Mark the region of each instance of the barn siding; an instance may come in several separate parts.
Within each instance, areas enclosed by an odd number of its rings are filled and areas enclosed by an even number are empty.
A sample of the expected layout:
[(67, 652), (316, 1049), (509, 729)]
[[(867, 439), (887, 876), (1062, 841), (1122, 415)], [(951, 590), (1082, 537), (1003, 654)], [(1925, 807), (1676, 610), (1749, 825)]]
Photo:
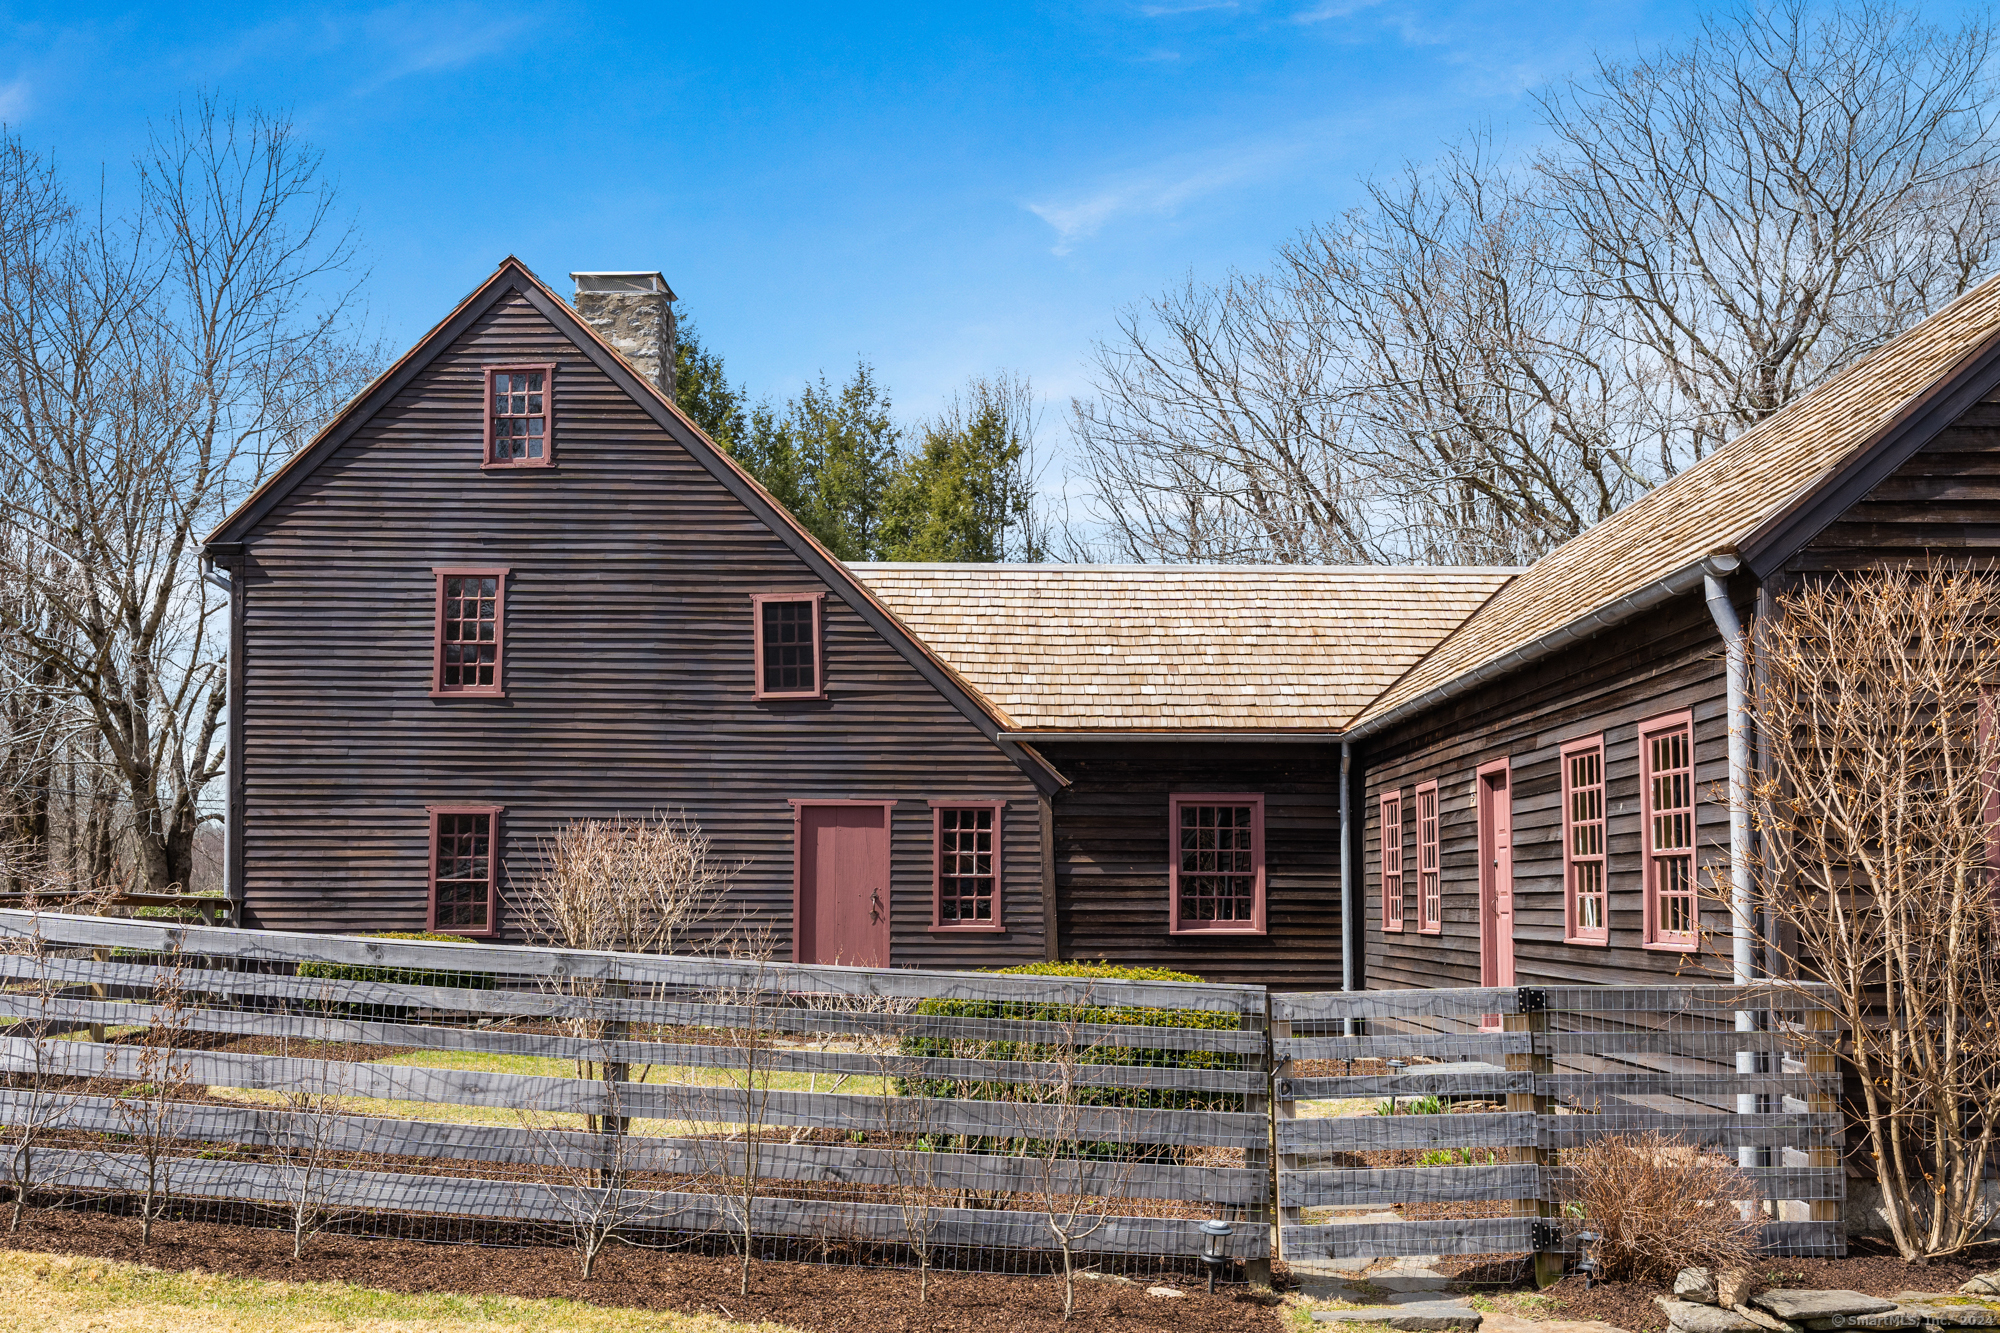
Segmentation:
[[(1702, 885), (1726, 871), (1728, 834), (1725, 682), (1720, 640), (1699, 594), (1501, 678), (1365, 742), (1361, 842), (1365, 870), (1364, 983), (1369, 989), (1479, 985), (1480, 961), (1475, 773), (1480, 764), (1509, 758), (1513, 807), (1516, 968), (1519, 985), (1632, 982), (1669, 974), (1726, 981), (1726, 958), (1702, 960), (1642, 947), (1638, 725), (1683, 709), (1693, 711), (1699, 864)], [(1564, 944), (1559, 751), (1563, 743), (1602, 732), (1606, 742), (1609, 946)], [(1443, 902), (1441, 935), (1417, 935), (1413, 914), (1403, 935), (1382, 932), (1379, 797), (1390, 789), (1403, 791), (1405, 880), (1412, 896), (1416, 886), (1414, 787), (1431, 779), (1440, 782), (1440, 871)], [(1729, 913), (1718, 902), (1701, 902), (1703, 930), (1726, 937)]]
[[(1338, 989), (1341, 969), (1338, 845), (1338, 746), (1303, 744), (1104, 742), (1040, 747), (1071, 783), (1054, 798), (1056, 893), (1060, 911), (1059, 947), (1063, 958), (1103, 958), (1121, 964), (1175, 968), (1212, 981), (1267, 984), (1278, 989)], [(1169, 935), (1169, 795), (1181, 792), (1264, 793), (1267, 894), (1267, 935)]]
[[(900, 965), (990, 965), (1043, 958), (1041, 828), (1036, 793), (1029, 779), (834, 592), (826, 602), (827, 701), (756, 701), (752, 696), (750, 594), (824, 587), (791, 550), (518, 294), (502, 299), (294, 489), (250, 535), (244, 581), (245, 894), (248, 921), (268, 928), (420, 929), (425, 915), (427, 803), (502, 803), (503, 892), (535, 874), (537, 841), (571, 818), (686, 810), (708, 832), (718, 859), (735, 867), (734, 900), (776, 929), (782, 957), (791, 947), (793, 797), (893, 799), (893, 961)], [(931, 934), (931, 798), (1005, 799), (1005, 934), (946, 937)], [(506, 599), (506, 699), (430, 699), (434, 565), (507, 565), (514, 571)], [(515, 360), (556, 362), (555, 468), (481, 472), (481, 364)]]
[(1876, 566), (1895, 566), (1936, 554), (1989, 563), (2000, 558), (2000, 404), (1988, 401), (1971, 408), (1817, 536), (1784, 566), (1787, 575)]

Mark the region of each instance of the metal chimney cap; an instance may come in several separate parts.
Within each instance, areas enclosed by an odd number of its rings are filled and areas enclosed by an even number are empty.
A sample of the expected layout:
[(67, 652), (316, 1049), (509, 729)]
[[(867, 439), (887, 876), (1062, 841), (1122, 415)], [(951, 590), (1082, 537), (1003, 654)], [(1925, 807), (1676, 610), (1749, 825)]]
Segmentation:
[(577, 293), (664, 293), (670, 302), (677, 299), (661, 273), (657, 271), (586, 271), (570, 273)]

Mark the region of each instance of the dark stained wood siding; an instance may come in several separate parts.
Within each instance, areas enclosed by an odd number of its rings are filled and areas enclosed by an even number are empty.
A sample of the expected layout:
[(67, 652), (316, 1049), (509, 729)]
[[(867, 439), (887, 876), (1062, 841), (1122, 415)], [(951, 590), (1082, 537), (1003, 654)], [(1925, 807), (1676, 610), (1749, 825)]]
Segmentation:
[[(1067, 959), (1105, 959), (1119, 964), (1169, 967), (1221, 982), (1260, 983), (1283, 989), (1339, 989), (1341, 971), (1338, 857), (1338, 747), (1302, 744), (1101, 743), (1042, 746), (1051, 763), (1071, 781), (1054, 799), (1060, 957)], [(1170, 935), (1168, 894), (1169, 796), (1177, 792), (1264, 793), (1268, 932), (1263, 936)]]
[[(245, 602), (245, 888), (249, 922), (270, 928), (421, 929), (425, 912), (427, 803), (490, 802), (504, 805), (502, 895), (535, 874), (538, 841), (567, 819), (686, 810), (709, 834), (718, 860), (736, 867), (734, 898), (790, 947), (793, 798), (894, 798), (894, 963), (899, 965), (986, 965), (1042, 959), (1041, 836), (1036, 792), (1026, 776), (837, 595), (826, 600), (827, 701), (757, 701), (753, 697), (750, 594), (824, 586), (790, 550), (519, 295), (503, 299), (285, 498), (248, 538)], [(1005, 800), (1005, 933), (949, 937), (931, 934), (931, 798)], [(430, 699), (434, 565), (508, 565), (505, 699)], [(500, 361), (556, 361), (555, 468), (481, 472), (481, 364)]]
[(1787, 574), (1903, 564), (1933, 555), (1987, 563), (2000, 559), (2000, 403), (1984, 402), (1969, 410), (1810, 542), (1785, 567)]
[[(1725, 797), (1727, 729), (1722, 645), (1701, 596), (1693, 595), (1520, 670), (1359, 745), (1366, 796), (1361, 842), (1366, 873), (1363, 984), (1372, 989), (1480, 985), (1477, 836), (1473, 780), (1480, 764), (1508, 757), (1512, 778), (1516, 980), (1520, 985), (1630, 982), (1672, 973), (1726, 981), (1728, 912), (1705, 894), (1701, 907), (1704, 930), (1719, 936), (1723, 957), (1704, 960), (1642, 947), (1638, 725), (1661, 715), (1691, 709), (1694, 721), (1699, 864), (1705, 888), (1717, 866), (1726, 875), (1728, 820)], [(1605, 737), (1610, 945), (1568, 945), (1564, 939), (1559, 750), (1562, 743), (1601, 732)], [(1439, 781), (1442, 934), (1417, 935), (1414, 908), (1402, 935), (1381, 931), (1379, 797), (1388, 789), (1403, 791), (1405, 884), (1416, 893), (1414, 787), (1429, 780)]]

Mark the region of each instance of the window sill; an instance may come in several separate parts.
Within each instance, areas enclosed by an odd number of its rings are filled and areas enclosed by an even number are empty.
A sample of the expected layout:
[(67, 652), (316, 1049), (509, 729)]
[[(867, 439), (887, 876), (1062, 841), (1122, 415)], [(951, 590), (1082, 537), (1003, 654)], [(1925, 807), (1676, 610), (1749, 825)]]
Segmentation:
[(481, 464), (481, 471), (487, 473), (532, 472), (547, 472), (557, 470), (557, 465), (552, 462), (517, 463), (500, 463), (486, 462)]
[(825, 690), (813, 692), (780, 693), (756, 692), (753, 696), (754, 700), (761, 702), (800, 702), (823, 701), (828, 698)]
[(1267, 929), (1246, 927), (1242, 928), (1184, 928), (1170, 929), (1169, 936), (1180, 937), (1265, 937), (1268, 933)]
[(499, 933), (497, 928), (490, 927), (482, 930), (456, 929), (432, 925), (427, 927), (427, 933), (436, 934), (446, 934), (463, 937), (469, 939), (490, 939), (496, 937)]
[(1008, 933), (1008, 929), (1003, 923), (989, 926), (935, 925), (928, 928), (928, 932), (934, 934), (951, 935), (960, 934), (987, 935)]
[(1429, 927), (1419, 927), (1415, 933), (1422, 936), (1427, 936), (1438, 937), (1442, 935), (1442, 927), (1441, 925)]
[(1566, 935), (1563, 940), (1563, 944), (1570, 945), (1608, 947), (1609, 943), (1608, 935), (1603, 937), (1590, 937), (1570, 936)]
[(1647, 941), (1640, 946), (1646, 951), (1692, 955), (1700, 952), (1700, 941), (1675, 942)]
[(435, 700), (484, 699), (504, 699), (508, 697), (504, 690), (431, 690), (428, 697)]

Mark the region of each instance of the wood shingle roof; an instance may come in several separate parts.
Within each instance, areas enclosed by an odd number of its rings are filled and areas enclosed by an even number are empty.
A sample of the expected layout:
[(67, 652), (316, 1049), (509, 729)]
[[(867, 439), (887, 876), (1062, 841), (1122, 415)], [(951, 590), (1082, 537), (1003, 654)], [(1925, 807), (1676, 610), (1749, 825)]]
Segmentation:
[(847, 566), (881, 602), (1018, 728), (1026, 730), (1337, 731), (1499, 589), (1516, 571), (1484, 568), (1349, 567), (936, 565), (895, 563)]

